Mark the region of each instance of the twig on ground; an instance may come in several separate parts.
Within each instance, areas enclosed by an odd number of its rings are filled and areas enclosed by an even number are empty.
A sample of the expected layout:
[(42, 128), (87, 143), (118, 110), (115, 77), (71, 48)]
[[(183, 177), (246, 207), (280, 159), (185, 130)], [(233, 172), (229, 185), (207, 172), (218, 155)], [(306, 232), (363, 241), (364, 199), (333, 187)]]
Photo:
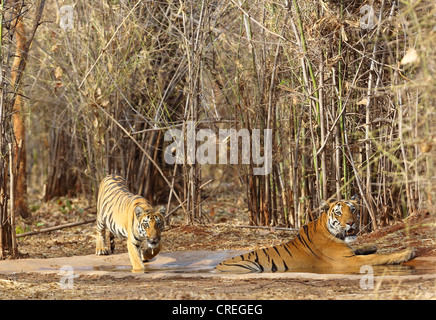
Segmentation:
[(84, 221), (69, 223), (61, 225), (51, 227), (38, 230), (21, 233), (16, 235), (16, 238), (24, 237), (39, 234), (48, 232), (62, 229), (72, 227), (78, 226), (86, 224), (95, 222), (96, 218), (93, 219)]

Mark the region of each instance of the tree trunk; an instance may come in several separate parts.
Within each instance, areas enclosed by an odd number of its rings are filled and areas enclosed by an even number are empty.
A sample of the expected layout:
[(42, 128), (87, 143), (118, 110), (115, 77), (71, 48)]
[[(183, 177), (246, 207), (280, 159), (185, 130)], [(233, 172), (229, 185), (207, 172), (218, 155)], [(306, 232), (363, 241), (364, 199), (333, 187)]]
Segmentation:
[[(16, 53), (11, 71), (11, 79), (16, 95), (12, 117), (13, 129), (15, 138), (14, 143), (15, 162), (17, 166), (17, 179), (15, 189), (15, 201), (14, 199), (15, 212), (20, 215), (23, 219), (31, 219), (31, 213), (28, 208), (27, 199), (26, 159), (25, 127), (24, 116), (22, 106), (22, 98), (20, 94), (20, 77), (16, 76), (24, 70), (20, 70), (20, 65), (23, 58), (23, 54), (26, 47), (26, 41), (25, 28), (21, 17), (18, 17), (15, 25), (16, 45)], [(17, 15), (21, 13), (16, 10)]]

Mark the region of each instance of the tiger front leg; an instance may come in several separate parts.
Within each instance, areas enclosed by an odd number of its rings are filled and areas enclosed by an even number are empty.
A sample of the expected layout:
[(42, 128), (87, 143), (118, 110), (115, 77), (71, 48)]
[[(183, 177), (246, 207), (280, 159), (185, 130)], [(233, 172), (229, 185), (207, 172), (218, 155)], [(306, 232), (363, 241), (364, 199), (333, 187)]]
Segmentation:
[(357, 255), (366, 255), (373, 254), (377, 252), (377, 247), (374, 245), (365, 245), (357, 248), (353, 248), (354, 254)]
[(107, 245), (106, 242), (106, 229), (105, 227), (101, 225), (97, 225), (97, 229), (96, 246), (96, 252), (95, 250), (96, 255), (108, 255), (110, 254), (110, 250)]
[(143, 272), (144, 270), (144, 265), (142, 261), (142, 257), (140, 246), (136, 246), (130, 239), (127, 239), (127, 243), (128, 251), (129, 256), (132, 267), (132, 272), (136, 273), (137, 272)]
[(352, 264), (361, 266), (364, 265), (386, 265), (399, 264), (406, 261), (411, 260), (414, 256), (414, 249), (409, 248), (402, 251), (394, 253), (377, 254), (361, 255), (357, 255), (351, 258), (352, 260)]

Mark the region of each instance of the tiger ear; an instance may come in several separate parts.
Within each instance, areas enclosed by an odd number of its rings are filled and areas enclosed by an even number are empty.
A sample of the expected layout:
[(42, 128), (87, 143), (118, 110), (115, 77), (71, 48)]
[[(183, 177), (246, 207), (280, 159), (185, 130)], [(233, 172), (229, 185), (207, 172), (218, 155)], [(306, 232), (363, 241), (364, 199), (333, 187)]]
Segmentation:
[(134, 211), (137, 218), (139, 218), (141, 214), (145, 213), (144, 212), (143, 208), (139, 206), (137, 206)]
[(159, 210), (159, 212), (162, 216), (163, 215), (165, 214), (167, 210), (166, 206), (161, 206)]
[(328, 208), (329, 210), (331, 204), (325, 200), (322, 199), (320, 202), (320, 207), (322, 211), (328, 211)]
[(359, 199), (358, 194), (355, 194), (349, 199), (353, 201), (358, 201)]
[(165, 226), (165, 220), (163, 214), (162, 215), (161, 224), (160, 225), (160, 229), (163, 230)]

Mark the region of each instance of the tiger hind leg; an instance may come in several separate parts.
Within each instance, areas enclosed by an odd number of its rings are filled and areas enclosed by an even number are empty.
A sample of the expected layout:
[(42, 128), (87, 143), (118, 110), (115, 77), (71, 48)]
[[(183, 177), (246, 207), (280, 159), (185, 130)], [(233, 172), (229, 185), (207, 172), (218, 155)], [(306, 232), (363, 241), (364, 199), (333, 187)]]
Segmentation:
[(106, 239), (106, 229), (104, 225), (98, 222), (97, 225), (97, 229), (96, 248), (96, 252), (95, 250), (96, 255), (109, 255), (110, 253), (108, 246), (107, 248)]
[(215, 270), (223, 272), (244, 273), (257, 272), (261, 272), (265, 271), (263, 267), (258, 263), (253, 261), (247, 260), (242, 261), (238, 260), (237, 261), (229, 260), (221, 263), (216, 266)]
[(115, 247), (115, 243), (114, 236), (111, 232), (109, 236), (110, 242), (110, 249), (111, 253), (114, 253)]

